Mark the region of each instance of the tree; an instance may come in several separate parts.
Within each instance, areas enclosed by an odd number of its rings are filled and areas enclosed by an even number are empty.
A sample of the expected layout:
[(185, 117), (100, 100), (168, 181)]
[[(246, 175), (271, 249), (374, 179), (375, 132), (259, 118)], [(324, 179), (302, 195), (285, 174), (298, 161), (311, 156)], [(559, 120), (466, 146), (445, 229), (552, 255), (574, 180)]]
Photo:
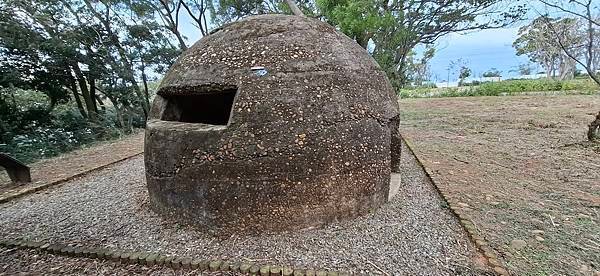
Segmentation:
[(186, 42), (186, 39), (181, 32), (180, 27), (180, 18), (184, 12), (193, 20), (193, 24), (200, 32), (201, 36), (205, 36), (209, 34), (209, 24), (207, 20), (207, 14), (210, 7), (212, 7), (212, 1), (208, 0), (137, 0), (137, 6), (156, 13), (161, 20), (162, 24), (161, 25), (167, 29), (176, 37), (180, 49), (185, 50), (189, 47)]
[[(564, 20), (585, 26), (581, 36), (577, 41), (581, 43), (580, 47), (575, 47), (571, 46), (571, 41), (564, 34), (572, 31), (568, 30), (564, 30), (564, 25), (555, 26), (548, 16), (541, 16), (555, 42), (559, 46), (563, 53), (583, 67), (587, 72), (591, 79), (600, 85), (600, 79), (596, 71), (598, 70), (596, 61), (600, 52), (597, 47), (596, 28), (600, 27), (600, 20), (592, 14), (592, 0), (574, 1), (570, 1), (567, 3), (544, 0), (539, 0), (549, 7), (554, 8), (561, 12), (574, 16), (573, 18), (565, 18)], [(583, 47), (583, 59), (581, 59), (581, 53)]]
[(298, 15), (300, 14), (311, 17), (317, 17), (314, 0), (287, 0), (283, 1), (273, 0), (214, 0), (210, 1), (207, 1), (208, 3), (212, 24), (216, 27), (227, 23), (236, 21), (247, 16), (274, 13), (294, 14)]
[[(52, 30), (47, 27), (48, 23), (38, 24), (38, 22), (26, 22), (30, 18), (36, 16), (35, 11), (29, 10), (21, 10), (8, 1), (0, 5), (0, 17), (2, 24), (0, 24), (0, 72), (4, 76), (0, 82), (0, 87), (9, 88), (15, 87), (25, 89), (34, 89), (48, 95), (50, 99), (49, 110), (60, 100), (68, 99), (68, 90), (64, 87), (70, 87), (72, 81), (70, 60), (77, 60), (76, 52), (63, 45), (77, 35), (66, 28)], [(79, 95), (75, 95), (81, 111), (82, 107)], [(83, 110), (82, 115), (87, 116)], [(23, 4), (18, 2), (14, 4)]]
[(496, 28), (505, 26), (520, 18), (524, 13), (524, 5), (513, 4), (509, 1), (480, 0), (470, 1), (459, 0), (439, 1), (435, 0), (411, 1), (399, 0), (387, 1), (365, 0), (316, 0), (317, 6), (326, 21), (338, 27), (346, 34), (357, 41), (363, 48), (367, 49), (369, 45), (373, 46), (373, 55), (388, 75), (391, 81), (398, 86), (407, 84), (407, 59), (412, 49), (418, 44), (431, 45), (439, 38), (450, 33), (472, 30)]
[[(176, 37), (179, 44), (179, 49), (185, 50), (188, 48), (184, 37), (181, 33), (179, 29), (179, 24), (180, 12), (184, 6), (188, 12), (193, 19), (197, 18), (193, 16), (194, 12), (181, 0), (177, 1), (161, 0), (149, 0), (140, 2), (140, 7), (146, 6), (152, 8), (156, 12), (166, 28)], [(203, 35), (205, 35), (204, 29), (201, 20), (199, 27), (201, 30)]]
[(414, 85), (419, 86), (431, 78), (431, 74), (429, 62), (434, 57), (435, 53), (435, 48), (430, 45), (428, 45), (424, 50), (420, 59), (415, 60), (415, 51), (411, 51), (411, 52), (407, 58), (407, 79)]
[(533, 71), (531, 64), (527, 63), (525, 64), (520, 64), (518, 67), (517, 72), (522, 76), (527, 75), (531, 75)]
[(457, 85), (461, 86), (464, 84), (464, 80), (469, 77), (470, 77), (472, 73), (471, 69), (465, 66), (463, 66), (460, 68), (459, 75), (459, 84)]
[(286, 0), (286, 2), (290, 9), (293, 14), (297, 16), (305, 16), (304, 14), (298, 7), (295, 3), (294, 0)]
[(483, 73), (483, 77), (489, 78), (494, 77), (501, 77), (501, 71), (495, 68), (491, 68), (491, 69)]
[[(0, 50), (4, 59), (0, 60), (0, 68), (17, 68), (34, 67), (48, 76), (55, 83), (54, 87), (70, 91), (82, 115), (94, 121), (99, 111), (97, 106), (104, 106), (102, 99), (109, 99), (116, 111), (119, 123), (123, 128), (130, 128), (131, 117), (139, 113), (147, 115), (149, 108), (149, 100), (148, 81), (150, 72), (163, 73), (182, 49), (172, 44), (172, 35), (176, 36), (165, 17), (156, 16), (157, 11), (150, 1), (142, 0), (103, 0), (99, 1), (85, 0), (41, 0), (34, 5), (22, 0), (7, 0), (0, 4), (0, 16), (7, 19), (0, 27)], [(38, 79), (30, 70), (16, 70), (16, 74), (20, 80)], [(33, 87), (45, 92), (54, 91), (51, 87)], [(8, 84), (25, 88), (25, 82), (13, 82)], [(14, 30), (22, 32), (27, 31), (27, 35), (21, 35)]]
[(280, 12), (281, 8), (278, 1), (270, 0), (211, 0), (209, 3), (209, 10), (211, 14), (211, 18), (214, 25), (219, 26), (227, 23), (236, 21), (246, 16), (270, 13), (276, 13)]
[(517, 55), (527, 55), (531, 61), (540, 64), (544, 69), (548, 78), (553, 78), (564, 79), (573, 77), (575, 70), (575, 64), (574, 60), (564, 53), (559, 44), (555, 42), (556, 37), (552, 34), (552, 29), (562, 30), (559, 33), (561, 41), (565, 41), (564, 45), (570, 49), (573, 54), (578, 56), (582, 54), (581, 48), (584, 38), (578, 29), (578, 22), (570, 18), (550, 18), (546, 16), (542, 16), (532, 21), (531, 23), (519, 29), (519, 35), (512, 46), (517, 50)]
[[(450, 74), (450, 71), (453, 71), (453, 75), (456, 74), (458, 75), (458, 86), (460, 86), (463, 84), (464, 80), (470, 76), (472, 72), (470, 68), (468, 68), (467, 61), (461, 58), (458, 59), (450, 62), (448, 69)], [(448, 81), (449, 83), (450, 79), (448, 76)]]
[[(598, 61), (600, 54), (600, 48), (598, 48), (597, 28), (600, 27), (600, 21), (598, 16), (593, 14), (592, 0), (576, 0), (565, 2), (561, 1), (543, 0), (539, 0), (549, 8), (552, 8), (559, 12), (573, 16), (568, 20), (578, 21), (584, 29), (582, 33), (584, 37), (582, 47), (570, 47), (570, 41), (565, 39), (564, 32), (566, 31), (559, 26), (553, 25), (548, 16), (543, 16), (545, 23), (553, 36), (555, 41), (560, 47), (563, 53), (575, 62), (582, 66), (586, 71), (591, 79), (600, 86), (600, 75), (598, 71)], [(593, 140), (597, 139), (600, 128), (600, 112), (593, 122), (589, 124), (587, 135), (589, 140)], [(581, 58), (581, 52), (583, 52), (583, 58)], [(599, 9), (596, 5), (595, 9)]]

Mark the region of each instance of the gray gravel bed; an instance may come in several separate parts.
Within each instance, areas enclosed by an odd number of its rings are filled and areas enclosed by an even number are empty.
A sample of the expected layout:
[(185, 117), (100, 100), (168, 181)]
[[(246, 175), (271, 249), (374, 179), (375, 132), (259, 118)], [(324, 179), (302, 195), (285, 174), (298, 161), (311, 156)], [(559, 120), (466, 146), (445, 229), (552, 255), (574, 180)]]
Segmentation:
[(0, 209), (0, 235), (7, 238), (24, 238), (39, 241), (65, 242), (132, 250), (141, 250), (203, 258), (224, 258), (242, 261), (248, 260), (260, 263), (279, 264), (310, 268), (322, 268), (369, 274), (379, 274), (382, 270), (391, 275), (408, 274), (431, 275), (479, 275), (487, 273), (487, 268), (474, 260), (481, 259), (457, 221), (443, 205), (439, 196), (409, 151), (403, 146), (402, 169), (402, 184), (397, 196), (374, 213), (351, 221), (337, 223), (321, 229), (309, 229), (298, 232), (258, 236), (232, 236), (226, 239), (217, 238), (189, 226), (179, 225), (163, 219), (149, 209), (145, 187), (143, 157), (138, 157), (125, 161), (56, 187), (3, 204)]

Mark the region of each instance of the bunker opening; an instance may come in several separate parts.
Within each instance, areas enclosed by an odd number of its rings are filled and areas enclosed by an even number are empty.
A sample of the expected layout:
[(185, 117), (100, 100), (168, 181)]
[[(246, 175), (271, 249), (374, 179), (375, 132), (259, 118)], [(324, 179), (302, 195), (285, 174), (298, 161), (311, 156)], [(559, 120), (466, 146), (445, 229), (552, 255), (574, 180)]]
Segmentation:
[(213, 125), (221, 125), (226, 126), (229, 122), (234, 101), (237, 92), (237, 88), (227, 88), (217, 91), (213, 90), (206, 92), (194, 94), (191, 93), (182, 95), (161, 95), (168, 102), (160, 120), (169, 121), (175, 121), (189, 123), (197, 123)]

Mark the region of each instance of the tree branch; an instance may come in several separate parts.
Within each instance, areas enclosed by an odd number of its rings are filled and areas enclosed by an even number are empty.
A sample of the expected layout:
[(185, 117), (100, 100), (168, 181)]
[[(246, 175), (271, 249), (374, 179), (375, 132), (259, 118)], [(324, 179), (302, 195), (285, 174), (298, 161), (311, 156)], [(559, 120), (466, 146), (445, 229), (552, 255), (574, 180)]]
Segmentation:
[(304, 13), (300, 10), (293, 0), (286, 0), (286, 2), (292, 11), (293, 15), (305, 17)]
[(198, 25), (198, 27), (200, 30), (202, 35), (205, 36), (209, 33), (208, 32), (205, 27), (204, 25), (203, 27), (202, 17), (205, 11), (203, 7), (203, 3), (202, 1), (202, 5), (200, 8), (200, 15), (198, 15), (198, 17), (195, 16), (193, 11), (191, 9), (185, 2), (186, 1), (180, 1), (181, 5), (185, 8), (187, 12)]
[(581, 61), (574, 55), (570, 52), (564, 44), (558, 33), (550, 21), (547, 17), (543, 17), (544, 21), (556, 38), (556, 40), (560, 47), (567, 56), (582, 66), (587, 72), (590, 77), (595, 82), (599, 85), (600, 85), (600, 78), (598, 78), (592, 70), (591, 68)]
[[(559, 5), (552, 3), (547, 0), (540, 0), (540, 2), (550, 7), (558, 9), (563, 12), (571, 14), (585, 19), (589, 21), (593, 24), (599, 26), (600, 26), (600, 22), (595, 21), (594, 19), (585, 15), (563, 7)], [(571, 1), (585, 7), (586, 5), (577, 1)]]

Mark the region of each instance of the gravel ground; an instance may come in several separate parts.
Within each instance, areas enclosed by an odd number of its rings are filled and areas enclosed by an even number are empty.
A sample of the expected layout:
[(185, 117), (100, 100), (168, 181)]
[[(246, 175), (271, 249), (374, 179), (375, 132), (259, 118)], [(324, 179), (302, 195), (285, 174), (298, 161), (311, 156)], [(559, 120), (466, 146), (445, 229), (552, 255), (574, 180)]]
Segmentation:
[[(309, 229), (298, 232), (259, 236), (232, 236), (226, 239), (216, 238), (190, 227), (176, 224), (162, 219), (148, 208), (147, 193), (145, 188), (143, 158), (137, 157), (50, 189), (4, 204), (0, 210), (0, 235), (9, 238), (24, 238), (39, 241), (65, 242), (133, 250), (141, 250), (205, 258), (225, 258), (242, 261), (247, 260), (259, 263), (290, 265), (297, 267), (321, 268), (367, 274), (472, 275), (488, 274), (487, 268), (454, 217), (444, 206), (438, 195), (412, 156), (403, 148), (402, 179), (403, 183), (396, 197), (374, 213), (351, 221), (337, 223), (321, 229)], [(0, 261), (8, 259), (3, 256)]]

